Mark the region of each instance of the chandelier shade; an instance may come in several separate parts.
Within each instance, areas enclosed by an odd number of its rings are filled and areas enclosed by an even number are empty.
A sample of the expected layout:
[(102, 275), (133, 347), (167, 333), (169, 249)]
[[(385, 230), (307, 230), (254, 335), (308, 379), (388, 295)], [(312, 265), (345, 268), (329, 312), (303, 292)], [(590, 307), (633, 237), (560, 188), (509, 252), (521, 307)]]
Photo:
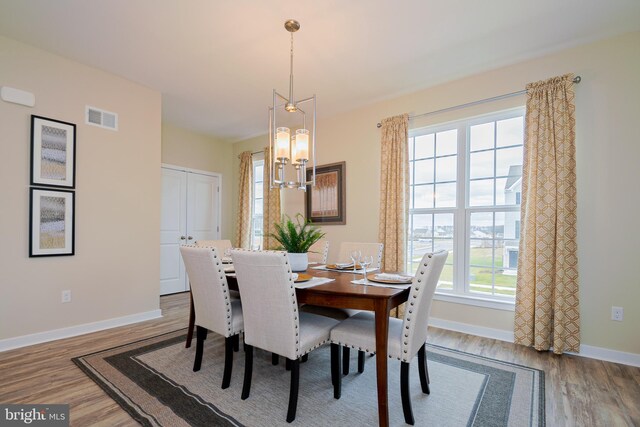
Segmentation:
[[(300, 24), (294, 20), (287, 20), (284, 27), (291, 34), (289, 96), (285, 97), (273, 89), (273, 103), (269, 110), (269, 140), (271, 157), (269, 161), (274, 165), (271, 169), (270, 188), (293, 188), (306, 191), (307, 186), (314, 186), (316, 177), (315, 140), (316, 130), (316, 95), (296, 101), (293, 94), (293, 33), (300, 29)], [(289, 179), (287, 174), (293, 167), (295, 178)], [(305, 173), (308, 166), (312, 172), (308, 181)], [(289, 163), (290, 167), (286, 167)]]

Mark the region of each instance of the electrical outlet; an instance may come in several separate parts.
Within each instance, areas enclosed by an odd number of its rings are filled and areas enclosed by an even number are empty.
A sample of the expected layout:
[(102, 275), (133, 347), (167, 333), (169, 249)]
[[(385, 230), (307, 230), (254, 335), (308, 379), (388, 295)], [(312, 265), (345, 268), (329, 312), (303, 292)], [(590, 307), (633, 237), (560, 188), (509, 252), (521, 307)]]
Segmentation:
[(615, 321), (623, 321), (624, 314), (623, 309), (622, 307), (617, 307), (613, 306), (612, 308), (611, 315), (611, 319)]
[(61, 296), (61, 302), (63, 303), (67, 303), (71, 302), (71, 290), (63, 290)]

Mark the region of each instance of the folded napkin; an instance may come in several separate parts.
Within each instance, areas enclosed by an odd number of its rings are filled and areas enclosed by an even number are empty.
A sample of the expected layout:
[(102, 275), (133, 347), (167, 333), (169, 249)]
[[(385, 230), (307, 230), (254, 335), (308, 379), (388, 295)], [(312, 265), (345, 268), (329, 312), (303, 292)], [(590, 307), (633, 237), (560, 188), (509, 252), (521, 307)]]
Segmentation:
[(335, 263), (336, 267), (340, 268), (344, 268), (353, 267), (353, 262), (349, 263)]
[(295, 288), (303, 289), (331, 282), (335, 280), (330, 278), (313, 277), (313, 278), (305, 282), (296, 283), (294, 284)]
[(375, 275), (375, 278), (379, 280), (398, 281), (407, 281), (412, 279), (414, 277), (405, 275), (386, 273), (380, 273)]
[(397, 285), (381, 283), (373, 282), (369, 280), (366, 282), (362, 279), (357, 279), (359, 280), (355, 280), (351, 281), (351, 283), (356, 284), (368, 285), (373, 286), (390, 288), (401, 289), (405, 289), (409, 286), (411, 286), (411, 284), (399, 284)]

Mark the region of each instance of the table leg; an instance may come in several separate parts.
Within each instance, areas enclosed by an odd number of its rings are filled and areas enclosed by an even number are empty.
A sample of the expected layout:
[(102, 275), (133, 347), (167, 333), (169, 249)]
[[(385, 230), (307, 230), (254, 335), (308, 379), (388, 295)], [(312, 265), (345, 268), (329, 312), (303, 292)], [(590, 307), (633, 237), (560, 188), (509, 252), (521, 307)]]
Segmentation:
[(386, 427), (389, 425), (388, 395), (388, 338), (389, 316), (390, 312), (389, 305), (387, 300), (376, 301), (375, 312), (376, 353), (377, 392), (378, 396), (378, 406), (379, 426)]

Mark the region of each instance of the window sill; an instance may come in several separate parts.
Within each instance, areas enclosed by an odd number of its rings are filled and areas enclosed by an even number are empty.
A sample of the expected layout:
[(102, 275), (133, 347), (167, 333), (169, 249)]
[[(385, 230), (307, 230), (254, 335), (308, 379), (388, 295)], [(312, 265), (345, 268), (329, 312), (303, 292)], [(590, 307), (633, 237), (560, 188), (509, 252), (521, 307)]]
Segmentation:
[(515, 311), (515, 301), (504, 300), (485, 298), (476, 297), (468, 295), (453, 294), (440, 291), (435, 291), (434, 300), (456, 303), (500, 310), (509, 311)]

